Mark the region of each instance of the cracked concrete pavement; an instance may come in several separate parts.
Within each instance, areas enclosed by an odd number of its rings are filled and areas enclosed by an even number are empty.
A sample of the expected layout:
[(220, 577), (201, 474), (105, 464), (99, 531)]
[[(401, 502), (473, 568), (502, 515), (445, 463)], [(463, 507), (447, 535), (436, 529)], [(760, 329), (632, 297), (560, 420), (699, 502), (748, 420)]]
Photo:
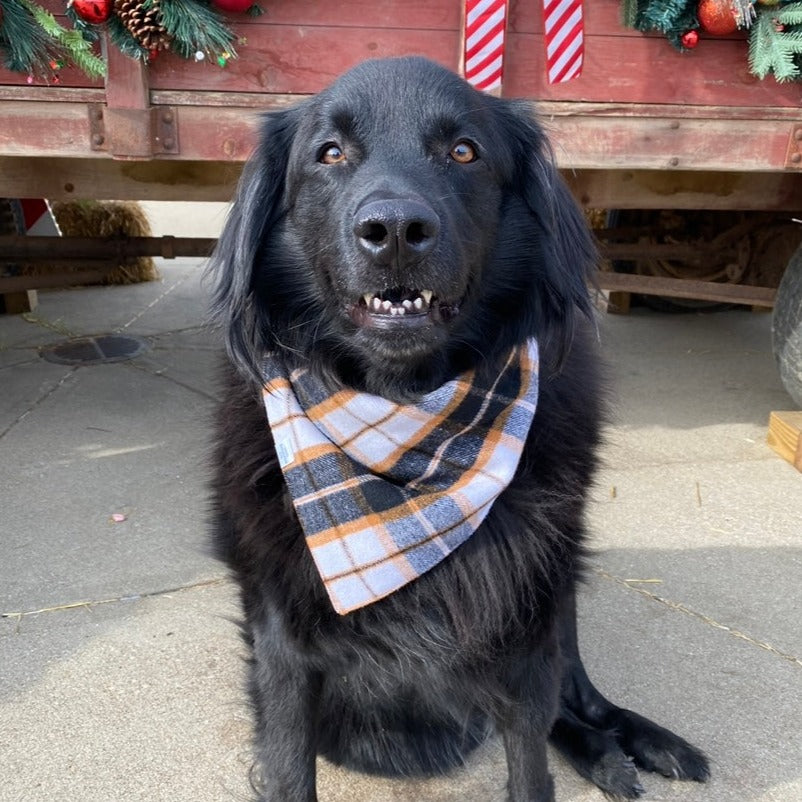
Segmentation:
[[(204, 481), (218, 342), (202, 325), (205, 302), (198, 264), (182, 260), (161, 264), (161, 283), (40, 293), (40, 308), (26, 316), (0, 316), (0, 764), (0, 802), (150, 800), (209, 802), (248, 799), (249, 729), (234, 591), (222, 567), (206, 553)], [(616, 411), (590, 513), (595, 549), (581, 603), (582, 646), (591, 676), (610, 697), (671, 727), (706, 750), (713, 762), (710, 784), (674, 783), (645, 774), (646, 799), (697, 802), (799, 802), (802, 789), (802, 476), (765, 446), (769, 410), (790, 408), (769, 352), (770, 316), (738, 310), (708, 315), (665, 316), (636, 309), (629, 317), (602, 317), (599, 330), (614, 378)], [(320, 802), (399, 802), (403, 800), (502, 802), (506, 769), (500, 745), (493, 739), (463, 769), (444, 779), (406, 782), (363, 777), (320, 763)], [(149, 350), (133, 361), (87, 367), (57, 366), (41, 359), (38, 348), (71, 336), (121, 332), (145, 338)], [(552, 760), (560, 802), (600, 802), (603, 797), (554, 755)]]

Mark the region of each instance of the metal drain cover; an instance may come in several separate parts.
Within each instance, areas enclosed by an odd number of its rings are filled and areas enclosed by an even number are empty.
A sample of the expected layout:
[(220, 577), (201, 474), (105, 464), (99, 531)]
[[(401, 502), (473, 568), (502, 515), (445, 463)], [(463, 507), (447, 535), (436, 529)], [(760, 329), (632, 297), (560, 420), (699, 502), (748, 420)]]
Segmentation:
[(115, 334), (92, 337), (75, 338), (64, 342), (42, 348), (40, 354), (47, 361), (60, 364), (79, 365), (89, 365), (124, 361), (132, 359), (147, 351), (147, 342), (135, 337)]

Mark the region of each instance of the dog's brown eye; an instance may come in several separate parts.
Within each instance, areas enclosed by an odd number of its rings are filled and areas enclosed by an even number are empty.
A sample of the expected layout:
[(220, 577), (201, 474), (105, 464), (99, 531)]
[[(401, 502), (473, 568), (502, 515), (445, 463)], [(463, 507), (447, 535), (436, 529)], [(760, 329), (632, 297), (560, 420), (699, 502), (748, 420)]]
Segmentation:
[(319, 158), (320, 162), (327, 165), (333, 165), (345, 161), (346, 157), (342, 149), (338, 145), (332, 144), (324, 148)]
[(450, 150), (450, 155), (453, 160), (461, 164), (467, 164), (474, 161), (479, 157), (473, 145), (466, 141), (460, 141)]

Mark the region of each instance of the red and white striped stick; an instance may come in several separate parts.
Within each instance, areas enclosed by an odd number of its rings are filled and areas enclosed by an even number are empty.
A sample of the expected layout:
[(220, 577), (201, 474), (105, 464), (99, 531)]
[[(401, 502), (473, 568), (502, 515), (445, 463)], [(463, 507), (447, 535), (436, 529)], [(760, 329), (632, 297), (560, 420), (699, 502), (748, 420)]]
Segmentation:
[(502, 83), (507, 11), (507, 0), (466, 0), (464, 67), (465, 78), (477, 89), (494, 92), (500, 91)]
[(547, 57), (547, 75), (550, 84), (565, 82), (577, 77), (581, 74), (584, 54), (582, 0), (544, 0), (544, 10), (545, 38)]

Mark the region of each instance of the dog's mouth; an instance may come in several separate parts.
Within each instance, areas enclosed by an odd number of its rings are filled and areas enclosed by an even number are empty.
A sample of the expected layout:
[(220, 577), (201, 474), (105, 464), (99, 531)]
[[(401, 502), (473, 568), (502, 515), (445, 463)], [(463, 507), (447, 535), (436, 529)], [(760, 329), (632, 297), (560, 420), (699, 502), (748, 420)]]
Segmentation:
[(350, 313), (352, 319), (359, 327), (391, 329), (402, 327), (413, 328), (433, 324), (443, 324), (453, 319), (459, 312), (459, 302), (447, 301), (438, 297), (433, 290), (402, 287), (396, 287), (381, 291), (364, 293), (351, 308)]

